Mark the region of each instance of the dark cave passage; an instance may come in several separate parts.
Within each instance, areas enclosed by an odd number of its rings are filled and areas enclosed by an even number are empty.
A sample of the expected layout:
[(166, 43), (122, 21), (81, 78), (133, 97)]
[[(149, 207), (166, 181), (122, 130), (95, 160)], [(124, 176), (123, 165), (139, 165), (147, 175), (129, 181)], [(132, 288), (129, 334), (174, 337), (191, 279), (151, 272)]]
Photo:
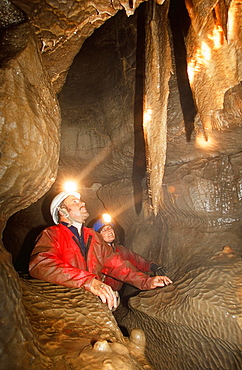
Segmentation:
[(180, 101), (183, 114), (185, 127), (186, 136), (188, 143), (191, 139), (191, 136), (194, 129), (194, 120), (197, 113), (188, 77), (187, 70), (187, 57), (186, 53), (185, 40), (184, 40), (187, 35), (190, 24), (190, 20), (185, 4), (184, 0), (173, 0), (170, 2), (169, 17), (173, 43), (174, 51), (174, 56), (176, 69), (177, 81), (179, 93)]

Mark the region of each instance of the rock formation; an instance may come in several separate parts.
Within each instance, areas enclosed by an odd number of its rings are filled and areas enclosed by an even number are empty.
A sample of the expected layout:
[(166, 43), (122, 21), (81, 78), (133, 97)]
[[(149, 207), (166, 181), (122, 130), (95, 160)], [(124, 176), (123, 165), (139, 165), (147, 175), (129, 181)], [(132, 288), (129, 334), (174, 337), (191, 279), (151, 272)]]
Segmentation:
[(125, 245), (146, 257), (163, 264), (173, 276), (180, 278), (200, 267), (207, 253), (213, 254), (227, 244), (237, 253), (241, 253), (241, 156), (242, 92), (241, 2), (234, 0), (199, 0), (115, 1), (2, 0), (0, 7), (0, 107), (1, 143), (0, 230), (4, 233), (0, 251), (2, 302), (0, 307), (3, 329), (0, 336), (3, 362), (11, 368), (38, 368), (49, 361), (40, 350), (23, 304), (16, 262), (22, 259), (20, 265), (26, 267), (28, 254), (33, 244), (30, 233), (50, 223), (48, 212), (48, 203), (52, 195), (60, 190), (64, 177), (76, 177), (90, 213), (90, 219), (105, 210), (111, 212), (125, 232)]
[(240, 370), (242, 363), (242, 322), (241, 311), (242, 307), (241, 284), (242, 262), (241, 254), (237, 253), (227, 246), (212, 256), (207, 255), (198, 268), (194, 269), (189, 268), (187, 273), (175, 279), (172, 285), (154, 291), (144, 292), (130, 299), (129, 304), (130, 309), (126, 315), (121, 316), (117, 315), (119, 324), (131, 330), (135, 327), (144, 329), (147, 340), (147, 352), (150, 360), (155, 369), (215, 369), (229, 369)]
[[(144, 354), (145, 346), (145, 340), (144, 333), (140, 330), (133, 330), (130, 339), (124, 338), (112, 314), (104, 303), (103, 305), (100, 300), (92, 294), (82, 289), (69, 289), (65, 287), (52, 285), (46, 282), (40, 281), (23, 276), (21, 277), (20, 284), (24, 294), (22, 299), (25, 309), (36, 339), (36, 343), (42, 354), (42, 362), (36, 366), (36, 359), (33, 363), (33, 368), (64, 369), (90, 369), (90, 365), (94, 369), (100, 369), (101, 366), (106, 369), (128, 369), (126, 370), (152, 369), (145, 358)], [(24, 369), (31, 368), (31, 363), (28, 367), (25, 365)]]

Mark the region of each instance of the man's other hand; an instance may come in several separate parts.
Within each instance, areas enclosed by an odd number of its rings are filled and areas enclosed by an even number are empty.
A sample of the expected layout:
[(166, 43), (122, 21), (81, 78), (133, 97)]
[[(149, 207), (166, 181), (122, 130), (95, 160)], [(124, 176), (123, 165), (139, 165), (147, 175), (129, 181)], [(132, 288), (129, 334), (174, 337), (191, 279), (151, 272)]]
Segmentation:
[(108, 306), (110, 310), (115, 309), (116, 309), (118, 305), (118, 301), (117, 296), (110, 286), (106, 284), (103, 283), (95, 278), (92, 281), (90, 288), (90, 291), (95, 295), (99, 296), (103, 303), (107, 303)]
[(156, 277), (151, 277), (151, 284), (150, 288), (153, 289), (157, 287), (162, 287), (173, 283), (172, 282), (167, 276), (154, 276)]

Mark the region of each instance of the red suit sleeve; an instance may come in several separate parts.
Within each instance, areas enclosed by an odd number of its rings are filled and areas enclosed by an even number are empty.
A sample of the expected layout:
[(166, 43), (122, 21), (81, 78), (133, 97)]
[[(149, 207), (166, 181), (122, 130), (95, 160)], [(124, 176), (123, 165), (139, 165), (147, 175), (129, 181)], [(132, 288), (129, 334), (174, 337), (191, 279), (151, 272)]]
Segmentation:
[(151, 289), (152, 278), (140, 271), (129, 262), (129, 261), (122, 259), (118, 252), (113, 252), (112, 247), (105, 243), (104, 253), (102, 257), (105, 261), (103, 271), (102, 269), (103, 274), (110, 276), (116, 279), (134, 286), (142, 290), (147, 290)]
[(143, 272), (149, 272), (150, 270), (150, 266), (152, 262), (148, 261), (144, 258), (138, 254), (128, 249), (121, 245), (117, 245), (116, 247), (116, 251), (119, 253), (122, 258), (122, 259), (127, 260), (134, 266), (139, 270)]

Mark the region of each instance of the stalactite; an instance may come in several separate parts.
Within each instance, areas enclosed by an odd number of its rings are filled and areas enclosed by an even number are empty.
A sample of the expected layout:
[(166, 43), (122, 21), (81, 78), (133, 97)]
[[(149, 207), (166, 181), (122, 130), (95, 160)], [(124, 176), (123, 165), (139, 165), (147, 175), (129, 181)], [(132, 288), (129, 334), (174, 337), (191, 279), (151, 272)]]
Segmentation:
[(224, 95), (227, 90), (239, 83), (241, 76), (241, 67), (236, 60), (240, 60), (237, 55), (239, 49), (233, 37), (233, 30), (231, 33), (231, 23), (240, 24), (241, 10), (241, 6), (235, 1), (231, 1), (229, 5), (222, 0), (218, 2), (213, 0), (206, 2), (198, 0), (185, 1), (191, 20), (191, 26), (186, 41), (188, 60), (188, 74), (194, 97), (199, 114), (197, 118), (197, 131), (201, 125), (206, 141), (212, 130), (217, 129), (223, 130), (223, 125), (216, 117), (216, 111), (223, 108), (224, 99)]
[(167, 102), (169, 91), (168, 83), (171, 69), (171, 54), (168, 35), (167, 17), (169, 2), (167, 2), (161, 6), (156, 4), (153, 0), (148, 3), (146, 27), (146, 61), (145, 74), (146, 72), (145, 85), (144, 114), (144, 131), (146, 143), (147, 159), (147, 164), (149, 180), (149, 189), (151, 194), (154, 213), (157, 214), (159, 205), (162, 198), (162, 183), (166, 154), (167, 126), (166, 128), (167, 110)]

